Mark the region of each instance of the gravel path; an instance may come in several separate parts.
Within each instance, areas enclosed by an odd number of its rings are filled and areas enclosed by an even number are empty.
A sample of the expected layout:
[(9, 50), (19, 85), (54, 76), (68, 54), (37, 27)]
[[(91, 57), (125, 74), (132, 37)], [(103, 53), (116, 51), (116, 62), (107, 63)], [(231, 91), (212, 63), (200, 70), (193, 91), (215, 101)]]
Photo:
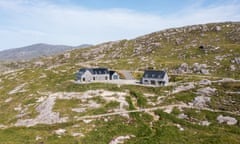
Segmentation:
[(133, 80), (134, 79), (131, 73), (131, 71), (125, 70), (120, 70), (120, 72), (124, 75), (126, 80)]
[(161, 106), (149, 108), (133, 110), (124, 111), (109, 113), (95, 115), (91, 115), (79, 117), (78, 116), (77, 120), (94, 119), (104, 117), (116, 115), (131, 113), (138, 112), (145, 112), (154, 111), (160, 109), (173, 109), (174, 107), (183, 108), (189, 108), (203, 110), (207, 110), (213, 112), (223, 112), (231, 114), (237, 115), (239, 116), (240, 114), (235, 112), (225, 111), (219, 110), (215, 110), (208, 108), (200, 108), (195, 106), (191, 106), (183, 103), (184, 104), (176, 104), (164, 106)]

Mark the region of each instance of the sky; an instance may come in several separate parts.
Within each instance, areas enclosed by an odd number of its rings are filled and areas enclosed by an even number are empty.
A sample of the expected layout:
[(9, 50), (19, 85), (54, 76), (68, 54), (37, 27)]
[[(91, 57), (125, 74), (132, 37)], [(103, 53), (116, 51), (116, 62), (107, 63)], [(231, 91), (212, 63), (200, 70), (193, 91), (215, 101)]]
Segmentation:
[(240, 21), (240, 0), (0, 0), (0, 50), (21, 47), (37, 43), (60, 44), (75, 46), (83, 44), (97, 44), (109, 41), (114, 41), (124, 39), (130, 39), (153, 32), (162, 30), (167, 28), (178, 27), (188, 25), (230, 21)]

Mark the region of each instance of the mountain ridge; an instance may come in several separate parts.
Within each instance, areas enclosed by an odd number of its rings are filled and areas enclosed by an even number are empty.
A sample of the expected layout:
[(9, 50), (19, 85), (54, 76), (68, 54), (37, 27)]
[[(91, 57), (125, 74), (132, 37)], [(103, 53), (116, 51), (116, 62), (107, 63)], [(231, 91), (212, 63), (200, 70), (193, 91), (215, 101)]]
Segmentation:
[(90, 46), (92, 45), (85, 44), (77, 46), (58, 45), (55, 45), (43, 43), (37, 43), (31, 45), (18, 48), (9, 49), (0, 51), (0, 61), (14, 61), (25, 60), (29, 60), (35, 58), (37, 58), (43, 56), (48, 56), (62, 53), (62, 52), (79, 48), (85, 48)]

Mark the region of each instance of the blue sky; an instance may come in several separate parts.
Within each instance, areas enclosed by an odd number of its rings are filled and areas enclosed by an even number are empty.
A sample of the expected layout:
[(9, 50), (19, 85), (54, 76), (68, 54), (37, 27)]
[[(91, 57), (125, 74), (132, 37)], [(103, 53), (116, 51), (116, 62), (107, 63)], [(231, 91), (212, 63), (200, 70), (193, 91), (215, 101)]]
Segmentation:
[(0, 35), (1, 41), (0, 50), (24, 46), (36, 43), (63, 44), (75, 46), (86, 43), (91, 44), (96, 44), (109, 41), (134, 38), (142, 35), (168, 28), (203, 23), (229, 21), (240, 21), (240, 0), (0, 0)]

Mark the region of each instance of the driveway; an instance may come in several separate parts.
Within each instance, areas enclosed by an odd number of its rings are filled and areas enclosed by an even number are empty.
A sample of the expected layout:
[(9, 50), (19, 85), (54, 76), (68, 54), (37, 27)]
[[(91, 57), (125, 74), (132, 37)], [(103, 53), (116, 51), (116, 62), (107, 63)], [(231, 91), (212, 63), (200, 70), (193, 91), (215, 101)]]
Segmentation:
[(121, 72), (124, 76), (126, 80), (134, 80), (133, 75), (132, 77), (131, 71), (125, 70), (120, 70), (120, 74)]

